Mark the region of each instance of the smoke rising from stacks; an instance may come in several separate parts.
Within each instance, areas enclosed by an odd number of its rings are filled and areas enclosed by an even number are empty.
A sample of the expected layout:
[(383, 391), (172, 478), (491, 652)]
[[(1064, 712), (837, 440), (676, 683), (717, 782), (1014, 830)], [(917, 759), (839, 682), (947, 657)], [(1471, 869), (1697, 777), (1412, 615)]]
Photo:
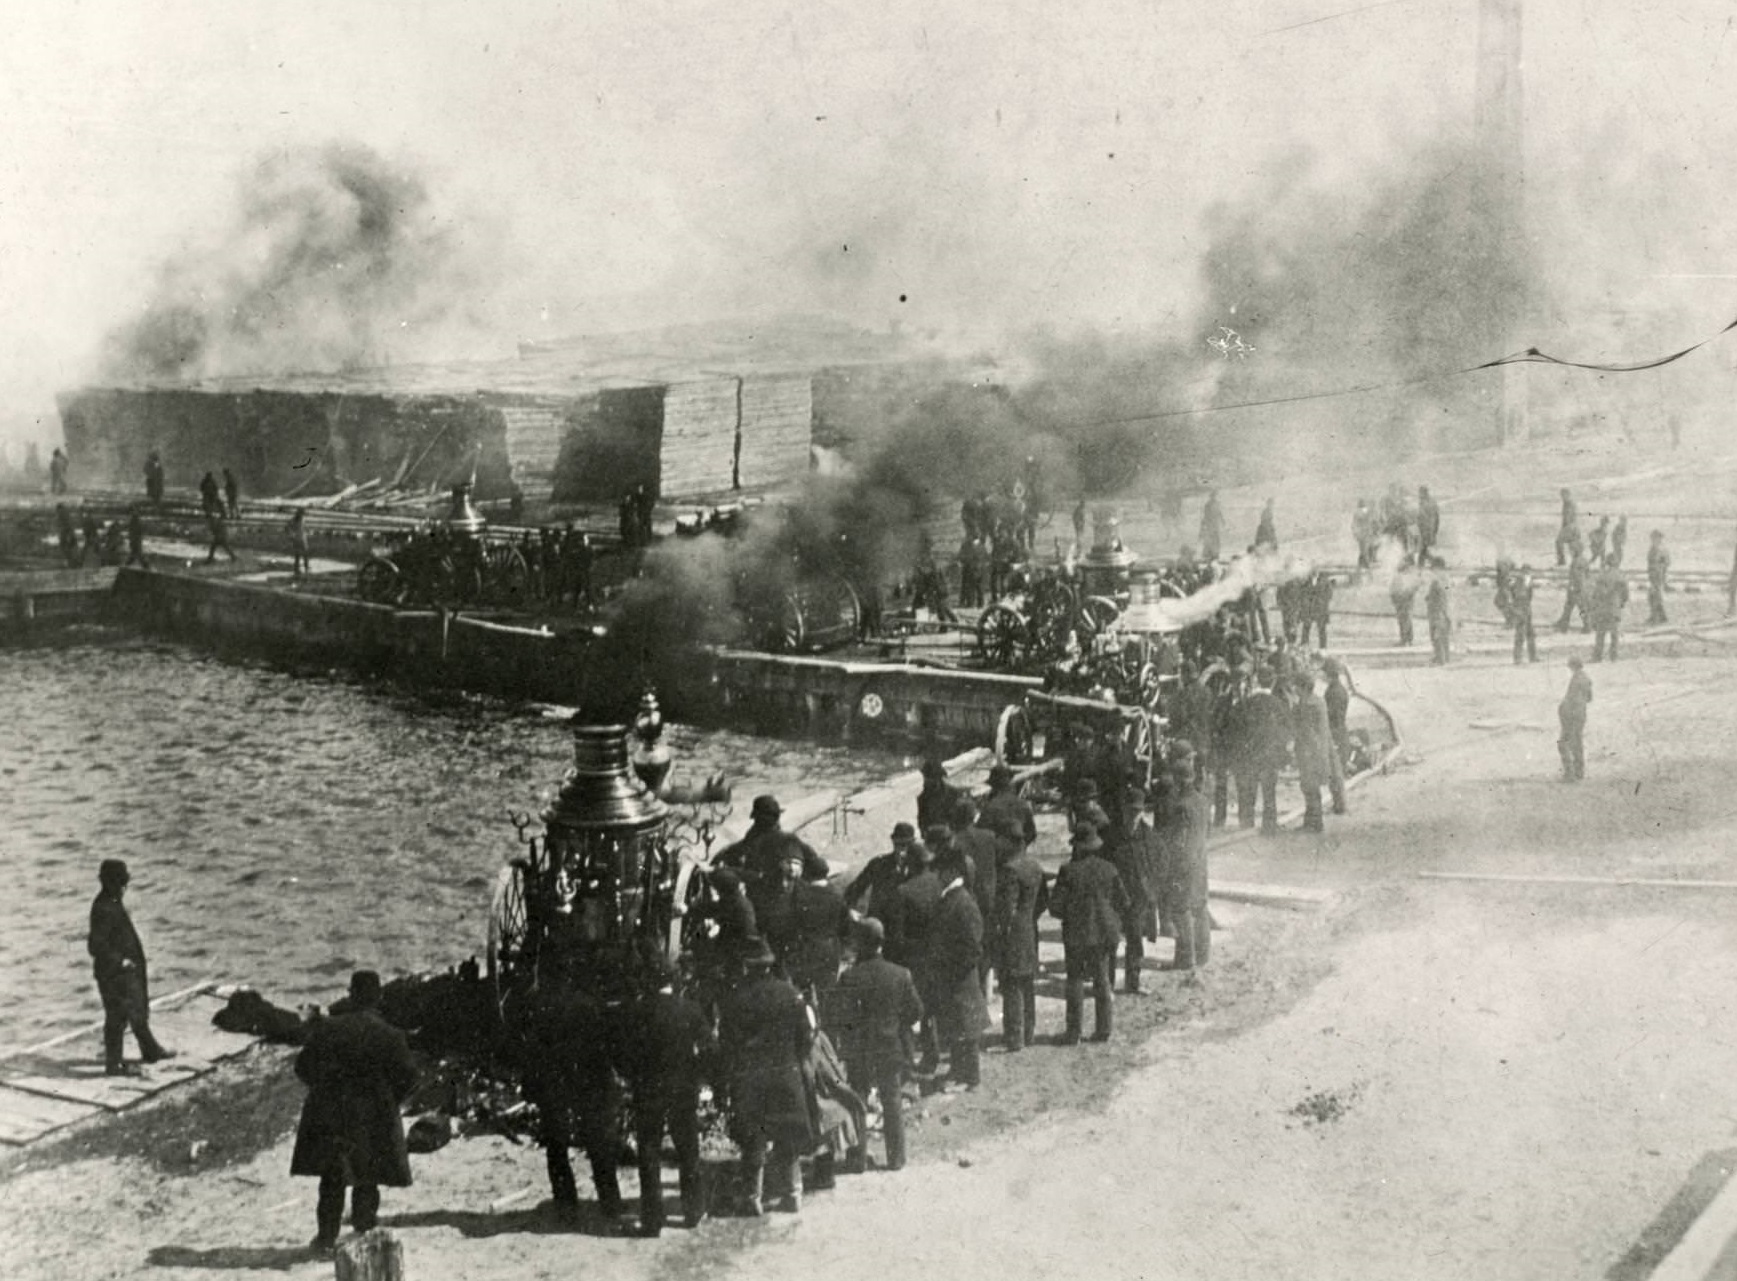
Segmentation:
[(363, 146), (337, 143), (270, 153), (241, 181), (232, 223), (212, 242), (188, 247), (161, 264), (153, 293), (139, 316), (108, 335), (103, 348), (104, 376), (182, 379), (231, 374), (340, 370), (385, 363), (418, 352), (436, 330), (467, 322), (461, 303), (473, 290), (479, 274), (414, 171)]

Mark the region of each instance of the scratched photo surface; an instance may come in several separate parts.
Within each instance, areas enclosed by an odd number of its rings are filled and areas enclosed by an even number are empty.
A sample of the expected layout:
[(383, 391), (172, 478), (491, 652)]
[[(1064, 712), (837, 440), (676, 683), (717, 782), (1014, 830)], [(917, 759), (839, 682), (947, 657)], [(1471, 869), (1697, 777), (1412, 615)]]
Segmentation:
[[(1716, 0), (1081, 0), (1080, 4), (409, 2), (375, 5), (24, 0), (0, 40), (0, 1012), (0, 1274), (20, 1278), (204, 1278), (224, 1269), (331, 1275), (313, 1251), (315, 1183), (289, 1175), (303, 1095), (290, 1051), (210, 1026), (234, 984), (292, 1012), (341, 999), (353, 970), (446, 975), (518, 928), (499, 888), (576, 760), (569, 718), (628, 723), (655, 689), (691, 852), (718, 854), (771, 793), (857, 911), (881, 915), (856, 877), (917, 814), (926, 760), (981, 797), (998, 760), (1026, 769), (1050, 911), (1036, 919), (1033, 1044), (1010, 1053), (1004, 1002), (1015, 908), (971, 881), (987, 983), (947, 986), (898, 926), (888, 935), (944, 1030), (905, 1088), (906, 1165), (889, 1170), (886, 1099), (865, 1096), (863, 1175), (837, 1135), (805, 1159), (799, 1214), (769, 1185), (757, 1217), (722, 1122), (702, 1142), (708, 1218), (689, 1229), (666, 1152), (664, 1235), (642, 1240), (650, 1203), (625, 1153), (619, 1217), (580, 1162), (578, 1218), (563, 1213), (517, 1080), (424, 1089), (411, 1109), (457, 1127), (382, 1207), (412, 1281), (570, 1274), (790, 1277), (1627, 1278), (1724, 1276), (1737, 1237), (1737, 471), (1737, 14)], [(87, 917), (102, 860), (120, 859), (169, 1061), (107, 1076)], [(1096, 1003), (1076, 914), (1087, 779), (1099, 780), (1117, 899), (1110, 1005)]]

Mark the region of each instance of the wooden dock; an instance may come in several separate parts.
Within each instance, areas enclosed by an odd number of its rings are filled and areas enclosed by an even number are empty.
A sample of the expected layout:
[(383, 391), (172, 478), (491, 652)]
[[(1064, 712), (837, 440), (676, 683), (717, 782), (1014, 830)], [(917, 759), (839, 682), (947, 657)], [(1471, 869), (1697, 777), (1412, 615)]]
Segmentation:
[(243, 1053), (257, 1042), (255, 1036), (221, 1031), (210, 1020), (223, 1003), (216, 986), (206, 983), (152, 1000), (152, 1028), (162, 1043), (178, 1053), (174, 1059), (143, 1067), (138, 1076), (109, 1076), (104, 1073), (101, 1023), (97, 1023), (34, 1046), (0, 1053), (0, 1145), (19, 1147), (76, 1122), (123, 1111), (174, 1086), (209, 1074), (219, 1063)]

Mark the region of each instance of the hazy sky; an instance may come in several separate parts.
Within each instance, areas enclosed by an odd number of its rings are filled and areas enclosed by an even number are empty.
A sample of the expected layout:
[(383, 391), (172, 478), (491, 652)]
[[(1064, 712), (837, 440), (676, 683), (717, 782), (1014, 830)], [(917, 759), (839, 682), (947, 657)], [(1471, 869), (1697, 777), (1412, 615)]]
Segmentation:
[[(1355, 205), (1370, 174), (1431, 141), (1469, 135), (1478, 15), (1475, 0), (1259, 0), (964, 4), (599, 1), (588, 4), (59, 0), (9, 5), (0, 44), (0, 433), (56, 438), (52, 391), (86, 376), (102, 333), (141, 308), (161, 260), (212, 235), (232, 217), (237, 179), (271, 150), (350, 139), (418, 169), (440, 218), (484, 271), (471, 307), (488, 321), (475, 350), (579, 329), (767, 310), (827, 310), (862, 321), (991, 332), (1039, 323), (1136, 329), (1191, 324), (1204, 211), (1214, 200), (1247, 201), (1279, 165), (1307, 163), (1307, 183)], [(1737, 52), (1730, 0), (1530, 0), (1525, 23), (1531, 229), (1565, 304), (1570, 337), (1578, 309), (1668, 300), (1693, 338), (1737, 313), (1737, 242), (1724, 197), (1737, 189)]]

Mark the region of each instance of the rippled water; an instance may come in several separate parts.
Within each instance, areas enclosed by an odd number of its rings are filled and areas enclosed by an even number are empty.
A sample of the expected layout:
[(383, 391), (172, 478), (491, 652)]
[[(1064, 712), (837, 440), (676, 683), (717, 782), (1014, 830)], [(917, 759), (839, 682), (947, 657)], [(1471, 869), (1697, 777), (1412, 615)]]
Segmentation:
[[(0, 652), (0, 859), (8, 889), (0, 898), (0, 1050), (26, 1045), (100, 1017), (84, 941), (99, 859), (125, 857), (133, 874), (127, 901), (150, 956), (152, 989), (158, 995), (205, 979), (250, 982), (279, 1003), (331, 1000), (352, 968), (365, 965), (391, 972), (446, 966), (481, 950), (496, 868), (518, 848), (505, 810), (539, 810), (570, 763), (570, 734), (555, 716), (473, 698), (430, 699), (338, 678), (221, 662), (187, 650), (137, 640)], [(757, 792), (858, 786), (885, 778), (906, 764), (897, 756), (673, 728), (667, 733), (681, 778), (727, 769), (743, 802)]]

